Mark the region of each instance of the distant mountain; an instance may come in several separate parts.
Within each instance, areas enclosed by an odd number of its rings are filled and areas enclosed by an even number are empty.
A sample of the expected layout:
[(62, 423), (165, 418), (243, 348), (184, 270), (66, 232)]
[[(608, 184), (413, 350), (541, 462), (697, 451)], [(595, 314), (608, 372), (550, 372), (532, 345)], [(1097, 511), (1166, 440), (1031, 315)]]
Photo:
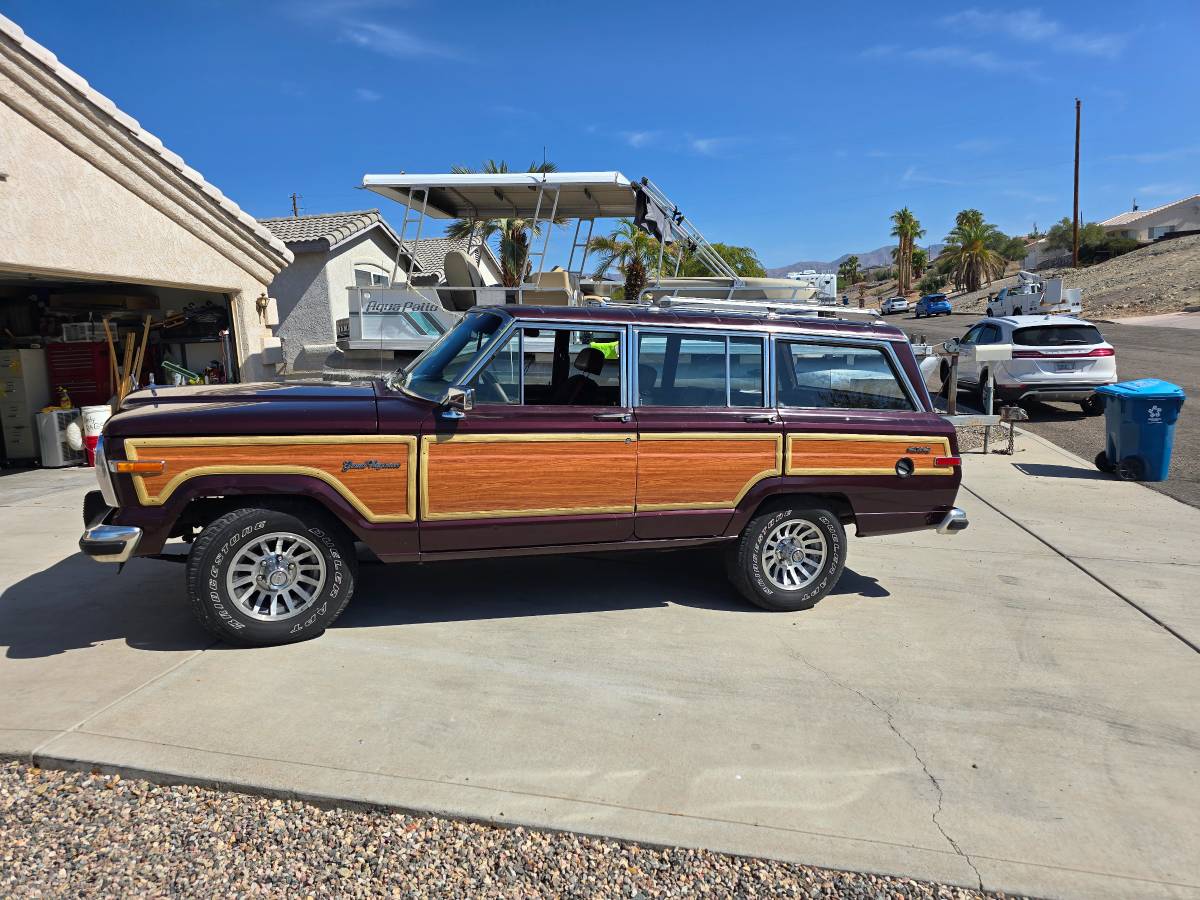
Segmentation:
[[(858, 255), (860, 269), (864, 269), (892, 264), (892, 255), (895, 245), (890, 244), (871, 251), (844, 254), (831, 261), (800, 261), (788, 265), (766, 270), (768, 277), (786, 277), (788, 272), (813, 269), (819, 272), (836, 272), (841, 263), (853, 255)], [(925, 247), (931, 259), (941, 252), (945, 245), (938, 243)]]

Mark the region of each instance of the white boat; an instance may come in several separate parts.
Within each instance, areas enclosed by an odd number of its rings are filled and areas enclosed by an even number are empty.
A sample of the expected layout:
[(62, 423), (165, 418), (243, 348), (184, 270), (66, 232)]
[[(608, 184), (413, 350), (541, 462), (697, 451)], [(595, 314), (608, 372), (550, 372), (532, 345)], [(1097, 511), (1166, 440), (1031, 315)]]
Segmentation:
[[(817, 292), (813, 285), (788, 279), (750, 278), (738, 275), (685, 216), (650, 180), (632, 181), (619, 172), (554, 172), (542, 173), (365, 174), (362, 187), (405, 206), (399, 230), (400, 245), (389, 285), (350, 288), (349, 318), (337, 322), (338, 346), (344, 350), (421, 351), (469, 308), (509, 303), (570, 306), (608, 299), (619, 282), (600, 281), (587, 271), (588, 248), (598, 220), (627, 218), (659, 240), (660, 258), (640, 296), (624, 302), (648, 302), (670, 296), (809, 304)], [(528, 273), (520, 285), (510, 288), (486, 285), (477, 264), (481, 229), (474, 229), (466, 250), (451, 250), (444, 259), (444, 283), (424, 285), (412, 271), (408, 243), (420, 240), (428, 220), (464, 220), (479, 222), (499, 218), (523, 218), (532, 227), (522, 270)], [(564, 220), (575, 224), (567, 266), (546, 268), (552, 224)], [(717, 275), (706, 277), (678, 277), (680, 253), (668, 254), (667, 247), (681, 247)]]

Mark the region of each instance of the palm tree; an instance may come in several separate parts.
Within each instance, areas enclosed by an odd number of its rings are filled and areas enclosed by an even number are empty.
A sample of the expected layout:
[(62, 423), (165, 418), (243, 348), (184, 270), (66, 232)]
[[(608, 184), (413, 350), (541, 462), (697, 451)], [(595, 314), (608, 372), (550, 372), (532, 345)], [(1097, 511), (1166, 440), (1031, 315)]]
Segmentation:
[(955, 281), (971, 292), (978, 291), (984, 279), (991, 280), (1003, 274), (1006, 262), (1003, 256), (991, 248), (997, 233), (996, 226), (968, 218), (963, 224), (958, 224), (946, 238), (947, 246), (943, 252)]
[(614, 265), (625, 276), (624, 297), (627, 302), (635, 302), (646, 284), (648, 271), (658, 263), (659, 241), (635, 225), (632, 219), (622, 218), (615, 230), (608, 235), (592, 237), (588, 244), (588, 252), (601, 254), (595, 270), (595, 277), (600, 278)]
[[(494, 236), (498, 238), (498, 256), (501, 263), (503, 287), (517, 288), (529, 274), (528, 256), (531, 238), (541, 235), (541, 224), (522, 218), (497, 218), (482, 220), (457, 219), (445, 230), (448, 237), (460, 239), (474, 237), (482, 241), (490, 241)], [(511, 172), (506, 161), (489, 160), (485, 162), (482, 172), (488, 174), (499, 174)], [(557, 167), (552, 161), (539, 164), (531, 164), (526, 171), (530, 173), (547, 173), (557, 171)], [(468, 167), (456, 166), (451, 169), (455, 174), (472, 174), (478, 171)], [(556, 217), (553, 224), (563, 224), (566, 218)]]
[(861, 276), (858, 269), (859, 263), (859, 258), (855, 255), (851, 255), (839, 265), (838, 276), (845, 279), (846, 285), (850, 286), (856, 283), (860, 280)]
[(960, 211), (956, 216), (956, 228), (968, 225), (979, 226), (984, 224), (984, 217), (981, 211), (972, 208)]
[(903, 295), (911, 291), (912, 273), (912, 256), (916, 241), (926, 233), (912, 212), (906, 206), (892, 214), (891, 220), (893, 224), (891, 234), (898, 238), (897, 269), (898, 288), (897, 293)]

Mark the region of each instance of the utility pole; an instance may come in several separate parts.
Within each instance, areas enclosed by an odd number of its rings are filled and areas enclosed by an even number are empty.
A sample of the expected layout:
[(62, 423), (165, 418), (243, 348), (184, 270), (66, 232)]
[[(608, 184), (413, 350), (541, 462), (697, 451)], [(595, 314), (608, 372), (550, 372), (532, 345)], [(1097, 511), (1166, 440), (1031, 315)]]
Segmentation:
[(290, 196), (293, 212), (293, 216), (297, 218), (299, 217), (298, 206), (298, 200), (303, 198), (294, 191)]
[(1074, 201), (1073, 224), (1073, 249), (1072, 264), (1073, 268), (1079, 268), (1079, 174), (1081, 101), (1076, 97), (1075, 104), (1075, 144), (1074, 167)]

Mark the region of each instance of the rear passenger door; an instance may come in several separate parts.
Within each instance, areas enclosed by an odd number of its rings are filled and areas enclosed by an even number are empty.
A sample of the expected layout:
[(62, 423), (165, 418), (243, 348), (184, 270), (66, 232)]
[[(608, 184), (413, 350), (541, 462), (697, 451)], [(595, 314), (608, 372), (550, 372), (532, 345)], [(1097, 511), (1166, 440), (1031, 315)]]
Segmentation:
[(639, 539), (664, 539), (722, 534), (741, 498), (762, 479), (779, 473), (782, 453), (782, 430), (774, 409), (767, 407), (769, 358), (765, 333), (663, 330), (635, 329), (634, 385), (636, 418), (639, 438), (634, 532)]

